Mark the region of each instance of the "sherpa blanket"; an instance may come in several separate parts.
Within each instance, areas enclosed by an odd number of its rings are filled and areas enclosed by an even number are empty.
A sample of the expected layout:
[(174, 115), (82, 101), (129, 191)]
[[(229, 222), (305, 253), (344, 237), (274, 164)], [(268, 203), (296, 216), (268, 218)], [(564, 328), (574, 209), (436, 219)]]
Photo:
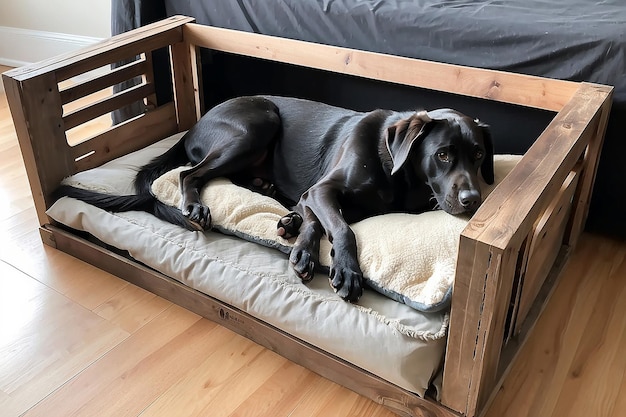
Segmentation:
[[(355, 233), (358, 247), (358, 257), (367, 285), (386, 296), (424, 312), (441, 311), (449, 306), (455, 272), (460, 234), (470, 218), (466, 216), (452, 216), (440, 210), (415, 215), (398, 213), (371, 217), (351, 225)], [(214, 229), (289, 253), (295, 239), (286, 240), (276, 234), (276, 227), (279, 219), (290, 211), (275, 200), (233, 184), (229, 180), (221, 178), (209, 182), (202, 190), (201, 199), (210, 209)], [(189, 167), (180, 167), (163, 175), (153, 183), (152, 193), (165, 203), (179, 208), (181, 198), (179, 184), (179, 172)], [(491, 191), (512, 169), (522, 156), (497, 154), (495, 164), (495, 185), (484, 187), (484, 194), (488, 195)], [(320, 264), (328, 268), (331, 264), (331, 245), (325, 237), (320, 244)]]

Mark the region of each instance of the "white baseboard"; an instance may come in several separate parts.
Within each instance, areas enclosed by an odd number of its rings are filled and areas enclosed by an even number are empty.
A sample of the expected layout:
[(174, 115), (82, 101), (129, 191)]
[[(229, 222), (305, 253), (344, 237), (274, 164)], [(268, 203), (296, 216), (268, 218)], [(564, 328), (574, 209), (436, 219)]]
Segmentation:
[(40, 61), (90, 45), (102, 39), (100, 38), (90, 37), (52, 32), (39, 31), (2, 26), (0, 26), (0, 65), (16, 67)]

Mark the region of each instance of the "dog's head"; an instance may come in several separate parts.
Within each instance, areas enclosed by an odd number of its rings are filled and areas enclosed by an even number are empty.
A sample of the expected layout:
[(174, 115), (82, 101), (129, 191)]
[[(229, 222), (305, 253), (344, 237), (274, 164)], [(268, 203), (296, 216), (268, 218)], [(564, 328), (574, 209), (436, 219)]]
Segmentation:
[(479, 173), (487, 184), (494, 183), (493, 146), (491, 136), (487, 125), (451, 109), (438, 109), (430, 112), (421, 111), (390, 126), (387, 130), (386, 144), (392, 160), (392, 176), (402, 169), (411, 169), (418, 178), (426, 182), (430, 187), (439, 207), (451, 214), (458, 214), (466, 212), (474, 212), (483, 201), (479, 181)]

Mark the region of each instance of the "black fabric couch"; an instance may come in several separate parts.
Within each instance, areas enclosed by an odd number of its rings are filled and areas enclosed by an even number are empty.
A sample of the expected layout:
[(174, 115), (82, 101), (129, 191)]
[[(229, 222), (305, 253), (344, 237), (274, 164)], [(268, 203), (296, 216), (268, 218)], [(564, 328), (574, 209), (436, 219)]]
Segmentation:
[[(614, 101), (587, 223), (589, 231), (626, 238), (626, 218), (620, 215), (626, 202), (622, 187), (626, 174), (626, 67), (626, 8), (621, 0), (589, 2), (585, 0), (512, 0), (506, 1), (442, 0), (266, 0), (215, 1), (207, 0), (112, 0), (112, 33), (116, 34), (176, 14), (191, 16), (202, 24), (429, 60), (568, 80), (593, 82), (615, 86)], [(417, 105), (428, 109), (441, 106), (454, 107), (489, 123), (492, 127), (497, 153), (524, 152), (552, 117), (549, 113), (499, 105), (477, 99), (464, 99), (427, 91), (408, 91), (394, 86), (326, 74), (315, 71), (248, 60), (239, 57), (219, 56), (202, 57), (218, 64), (206, 69), (203, 75), (207, 105), (238, 94), (268, 93), (303, 96), (357, 109), (380, 107), (406, 109)], [(156, 76), (166, 76), (169, 68), (166, 51), (155, 58)], [(159, 91), (158, 96), (165, 101), (171, 96), (171, 91)]]

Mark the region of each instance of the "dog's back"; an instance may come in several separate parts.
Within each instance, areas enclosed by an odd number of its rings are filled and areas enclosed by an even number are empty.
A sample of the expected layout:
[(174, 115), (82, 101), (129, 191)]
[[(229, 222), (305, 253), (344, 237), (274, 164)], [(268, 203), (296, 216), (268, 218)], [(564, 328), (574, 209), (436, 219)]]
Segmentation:
[[(295, 98), (272, 96), (264, 96), (278, 107), (281, 120), (281, 131), (274, 147), (273, 170), (274, 182), (281, 193), (293, 201), (297, 201), (302, 194), (337, 165), (336, 160), (345, 152), (353, 152), (355, 148), (346, 144), (354, 136), (357, 126), (367, 117), (372, 118), (373, 129), (368, 129), (361, 134), (359, 140), (379, 140), (381, 119), (385, 118), (384, 114), (359, 112), (313, 101)], [(376, 151), (378, 145), (361, 148)]]

